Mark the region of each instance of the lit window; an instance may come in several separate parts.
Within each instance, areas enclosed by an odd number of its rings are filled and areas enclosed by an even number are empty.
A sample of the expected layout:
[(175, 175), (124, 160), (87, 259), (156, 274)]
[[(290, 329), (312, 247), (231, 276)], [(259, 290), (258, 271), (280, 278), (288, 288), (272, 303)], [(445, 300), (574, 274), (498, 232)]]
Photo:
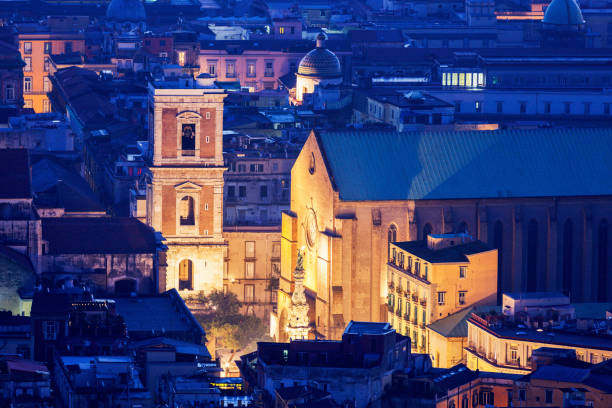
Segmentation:
[(459, 73), (459, 86), (464, 87), (465, 85), (465, 78), (466, 74), (464, 73)]
[(452, 73), (452, 86), (457, 86), (458, 82), (458, 74), (456, 73)]
[(478, 85), (479, 87), (483, 87), (484, 85), (484, 74), (482, 73), (478, 73)]
[(184, 51), (178, 51), (178, 65), (183, 66), (185, 66), (186, 62), (186, 52)]
[(52, 43), (50, 42), (45, 42), (44, 45), (44, 54), (50, 55), (52, 52)]
[(247, 77), (255, 77), (256, 75), (256, 61), (247, 61)]
[(482, 102), (480, 101), (475, 101), (475, 111), (478, 113), (482, 112)]
[(236, 76), (235, 65), (235, 61), (226, 61), (226, 77), (234, 77)]
[(442, 84), (443, 86), (447, 86), (447, 73), (443, 73), (442, 76)]
[(472, 73), (467, 73), (466, 76), (466, 82), (465, 86), (468, 87), (472, 87)]
[(284, 35), (285, 31), (285, 27), (279, 27), (279, 34)]

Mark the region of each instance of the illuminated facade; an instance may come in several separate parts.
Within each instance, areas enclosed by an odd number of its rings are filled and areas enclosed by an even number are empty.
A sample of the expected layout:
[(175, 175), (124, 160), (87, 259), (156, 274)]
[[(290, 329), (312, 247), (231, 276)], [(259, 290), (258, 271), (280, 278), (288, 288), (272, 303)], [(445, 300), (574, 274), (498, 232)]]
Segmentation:
[[(304, 247), (305, 284), (311, 324), (316, 328), (316, 335), (338, 339), (349, 320), (388, 321), (387, 296), (389, 292), (387, 277), (389, 242), (422, 240), (427, 235), (466, 231), (498, 252), (496, 288), (500, 291), (572, 290), (572, 301), (608, 300), (612, 281), (607, 277), (612, 251), (608, 225), (612, 202), (609, 188), (600, 183), (587, 168), (576, 171), (561, 184), (551, 184), (547, 174), (563, 164), (556, 149), (562, 147), (574, 164), (602, 166), (600, 171), (612, 171), (602, 155), (608, 148), (609, 129), (564, 132), (557, 130), (436, 133), (409, 133), (354, 131), (311, 133), (292, 169), (290, 211), (283, 213), (281, 248), (281, 274), (278, 296), (278, 327), (286, 327), (290, 305), (297, 249)], [(513, 169), (516, 163), (530, 163), (532, 172), (520, 178)], [(529, 146), (538, 145), (537, 159)], [(278, 340), (285, 340), (280, 330)]]
[(25, 63), (24, 70), (23, 88), (24, 108), (32, 108), (36, 113), (51, 112), (50, 100), (47, 95), (52, 91), (52, 85), (49, 76), (51, 69), (51, 54), (85, 53), (85, 38), (83, 33), (56, 33), (34, 29), (30, 32), (27, 28), (19, 29), (19, 46), (22, 57)]
[(432, 354), (432, 360), (435, 365), (441, 356), (433, 354), (437, 351), (429, 347), (427, 325), (473, 304), (495, 304), (497, 292), (497, 249), (490, 249), (485, 243), (474, 241), (468, 234), (448, 234), (444, 235), (429, 235), (425, 241), (397, 242), (389, 245), (389, 260), (387, 268), (388, 296), (388, 314), (387, 321), (400, 333), (410, 337), (413, 351)]
[(177, 83), (155, 83), (149, 85), (149, 148), (151, 176), (146, 189), (147, 203), (147, 224), (163, 234), (168, 247), (166, 263), (168, 268), (165, 276), (159, 276), (159, 291), (175, 288), (183, 294), (195, 291), (209, 292), (214, 289), (222, 290), (225, 246), (222, 234), (223, 179), (224, 165), (222, 153), (222, 132), (224, 91), (211, 86), (201, 87), (179, 88)]

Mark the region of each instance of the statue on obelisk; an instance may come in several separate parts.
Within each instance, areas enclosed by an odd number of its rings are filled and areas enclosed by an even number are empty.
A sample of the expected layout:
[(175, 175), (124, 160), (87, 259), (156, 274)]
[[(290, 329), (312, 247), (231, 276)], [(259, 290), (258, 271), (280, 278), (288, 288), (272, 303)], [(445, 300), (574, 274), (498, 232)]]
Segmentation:
[(306, 300), (304, 285), (303, 283), (305, 274), (303, 266), (303, 257), (302, 252), (298, 249), (297, 261), (293, 276), (294, 278), (294, 289), (291, 300), (291, 306), (289, 312), (287, 327), (286, 328), (289, 340), (304, 339), (308, 339), (309, 327), (309, 320), (308, 315), (309, 307)]

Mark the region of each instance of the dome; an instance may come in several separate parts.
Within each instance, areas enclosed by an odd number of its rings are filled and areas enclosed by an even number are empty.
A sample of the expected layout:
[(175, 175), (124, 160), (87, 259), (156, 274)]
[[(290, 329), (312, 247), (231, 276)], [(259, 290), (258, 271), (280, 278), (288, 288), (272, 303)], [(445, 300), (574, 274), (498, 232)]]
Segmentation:
[(141, 0), (112, 0), (109, 5), (106, 12), (106, 17), (111, 20), (123, 22), (139, 22), (147, 20), (144, 6)]
[(317, 36), (317, 47), (305, 55), (300, 62), (298, 70), (299, 75), (322, 78), (334, 78), (341, 77), (342, 73), (340, 63), (338, 57), (324, 46), (324, 36), (322, 33)]
[(579, 26), (585, 23), (579, 6), (575, 0), (552, 0), (547, 8), (542, 22), (546, 25), (561, 26)]

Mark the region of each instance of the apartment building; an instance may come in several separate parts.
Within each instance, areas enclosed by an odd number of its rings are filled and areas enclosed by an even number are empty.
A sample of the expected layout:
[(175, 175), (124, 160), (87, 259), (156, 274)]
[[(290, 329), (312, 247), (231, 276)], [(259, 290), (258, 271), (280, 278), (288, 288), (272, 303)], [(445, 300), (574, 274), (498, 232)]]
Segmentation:
[(49, 76), (51, 69), (51, 55), (61, 54), (85, 53), (85, 34), (77, 32), (54, 32), (43, 26), (28, 26), (18, 27), (18, 38), (20, 51), (25, 64), (23, 68), (24, 77), (23, 86), (24, 108), (33, 108), (35, 113), (47, 112), (51, 111), (50, 101), (46, 93), (52, 92), (52, 85)]
[(413, 350), (422, 353), (432, 353), (436, 350), (428, 350), (427, 325), (473, 304), (495, 304), (497, 289), (497, 250), (489, 247), (464, 232), (454, 234), (427, 234), (427, 240), (415, 241), (395, 242), (391, 236), (389, 247), (389, 260), (387, 268), (389, 292), (388, 297), (388, 322), (402, 334), (411, 337)]

